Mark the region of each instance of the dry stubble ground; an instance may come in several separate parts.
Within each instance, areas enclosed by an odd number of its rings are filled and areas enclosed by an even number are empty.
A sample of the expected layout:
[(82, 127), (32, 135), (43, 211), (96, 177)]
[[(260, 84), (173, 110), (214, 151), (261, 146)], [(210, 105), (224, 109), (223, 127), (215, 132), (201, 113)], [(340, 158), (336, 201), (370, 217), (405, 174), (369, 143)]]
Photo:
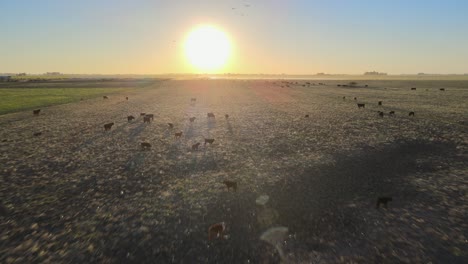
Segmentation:
[[(301, 83), (282, 89), (280, 81), (246, 80), (187, 80), (159, 82), (131, 93), (128, 102), (121, 93), (106, 100), (96, 99), (46, 108), (35, 118), (29, 111), (0, 116), (0, 142), (0, 185), (0, 198), (8, 213), (0, 217), (0, 262), (46, 262), (225, 263), (272, 263), (280, 261), (275, 249), (258, 238), (269, 227), (286, 226), (290, 232), (282, 246), (288, 263), (360, 262), (379, 263), (407, 262), (466, 263), (468, 257), (467, 138), (468, 89), (445, 82), (446, 92), (438, 91), (438, 83), (420, 83), (417, 91), (409, 91), (416, 84), (401, 82), (369, 82), (369, 88), (339, 88), (336, 81), (327, 81), (325, 86), (314, 85), (303, 87)], [(208, 241), (207, 227), (222, 220), (227, 224), (227, 239)], [(393, 197), (388, 210), (375, 208), (376, 197), (384, 195)], [(213, 145), (191, 151), (190, 145), (203, 141), (203, 137), (216, 139)], [(238, 181), (238, 192), (228, 192), (221, 182), (226, 179)], [(143, 124), (140, 112), (155, 114), (152, 124)], [(265, 206), (256, 205), (255, 198), (265, 194), (271, 198)], [(378, 117), (377, 111), (396, 111), (396, 116)], [(152, 143), (151, 151), (143, 151), (138, 147), (141, 142)], [(111, 131), (103, 132), (103, 123), (116, 122)], [(366, 103), (366, 109), (358, 109), (352, 97), (358, 97), (357, 102)], [(184, 136), (178, 141), (172, 134), (183, 130)], [(134, 122), (126, 122), (126, 115), (139, 116)], [(206, 112), (215, 112), (216, 119), (207, 119)], [(408, 111), (415, 111), (416, 117), (408, 117)], [(168, 129), (167, 122), (174, 123), (175, 129)], [(33, 133), (40, 131), (42, 135), (34, 138)], [(194, 123), (189, 122), (189, 117), (197, 117)], [(381, 99), (384, 106), (376, 106)]]

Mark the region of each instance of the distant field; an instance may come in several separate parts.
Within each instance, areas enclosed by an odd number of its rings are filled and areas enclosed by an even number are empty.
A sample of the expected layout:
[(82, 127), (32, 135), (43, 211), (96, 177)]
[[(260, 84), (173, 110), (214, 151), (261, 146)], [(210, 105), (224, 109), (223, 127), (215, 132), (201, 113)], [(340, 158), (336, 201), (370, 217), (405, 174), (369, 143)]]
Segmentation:
[(82, 98), (86, 100), (92, 98), (126, 91), (129, 92), (136, 88), (143, 88), (153, 83), (155, 79), (141, 80), (102, 80), (90, 79), (74, 80), (71, 79), (67, 80), (54, 80), (35, 82), (24, 82), (0, 83), (0, 96), (2, 100), (0, 104), (0, 115), (15, 112), (48, 106), (69, 103), (78, 101)]
[(63, 88), (27, 88), (23, 89), (13, 88), (8, 88), (6, 89), (0, 89), (0, 97), (2, 98), (2, 102), (0, 105), (0, 114), (4, 114), (41, 107), (67, 103), (78, 101), (82, 98), (87, 99), (112, 93), (120, 92), (124, 90), (123, 88), (75, 88), (71, 89)]

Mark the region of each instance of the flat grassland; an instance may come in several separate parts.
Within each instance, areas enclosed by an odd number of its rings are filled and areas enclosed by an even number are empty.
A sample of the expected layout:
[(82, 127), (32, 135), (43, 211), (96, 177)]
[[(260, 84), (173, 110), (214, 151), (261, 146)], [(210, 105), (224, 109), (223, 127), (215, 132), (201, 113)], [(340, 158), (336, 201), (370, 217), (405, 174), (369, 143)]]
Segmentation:
[[(74, 103), (44, 107), (38, 117), (26, 110), (0, 116), (0, 245), (0, 262), (67, 262), (90, 263), (94, 262), (171, 263), (277, 263), (281, 261), (277, 248), (282, 248), (284, 263), (429, 263), (467, 263), (468, 197), (468, 81), (358, 81), (357, 87), (336, 87), (350, 81), (282, 80), (173, 80), (166, 81), (141, 82), (138, 89), (129, 84), (108, 99), (92, 98)], [(278, 226), (288, 227), (288, 233), (275, 247), (259, 239), (265, 231)], [(226, 222), (225, 239), (208, 240), (208, 226), (221, 222)], [(376, 209), (376, 199), (381, 196), (393, 197), (387, 208)], [(237, 192), (227, 190), (223, 183), (224, 179), (238, 182)], [(144, 124), (141, 112), (154, 114), (154, 122)], [(203, 146), (204, 138), (215, 138), (214, 144)], [(151, 143), (151, 150), (140, 149), (141, 142)], [(255, 202), (260, 196), (269, 200), (261, 206)], [(115, 122), (110, 131), (104, 131), (103, 124)], [(191, 145), (201, 141), (200, 150), (192, 150)], [(127, 115), (134, 115), (137, 119), (128, 123)], [(183, 132), (181, 139), (173, 136), (178, 130)], [(207, 118), (207, 112), (213, 112), (217, 117)], [(365, 108), (358, 109), (357, 103), (365, 103)]]

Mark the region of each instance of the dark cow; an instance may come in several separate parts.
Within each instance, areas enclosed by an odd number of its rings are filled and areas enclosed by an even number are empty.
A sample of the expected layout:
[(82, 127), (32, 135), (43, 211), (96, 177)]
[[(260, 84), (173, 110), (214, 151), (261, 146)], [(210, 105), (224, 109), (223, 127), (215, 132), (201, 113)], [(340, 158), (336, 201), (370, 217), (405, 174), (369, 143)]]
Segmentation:
[(442, 91), (445, 91), (445, 88), (441, 88), (438, 90)]
[(416, 90), (416, 88), (414, 87), (412, 88), (410, 89), (412, 90)]
[(344, 100), (347, 98), (344, 96), (341, 98)]
[(151, 144), (146, 142), (143, 142), (139, 145), (141, 145), (141, 149), (143, 150), (147, 150), (151, 149)]
[(215, 118), (215, 117), (214, 113), (210, 112), (211, 113), (207, 113), (207, 117), (210, 118)]
[(357, 104), (358, 108), (365, 108), (365, 104), (361, 103), (359, 103)]
[(135, 119), (135, 117), (131, 115), (129, 116), (127, 116), (127, 118), (128, 122), (129, 122)]
[(205, 138), (204, 140), (204, 144), (205, 146), (208, 142), (211, 146), (211, 143), (212, 145), (215, 140), (216, 139), (209, 139)]
[(382, 101), (378, 101), (378, 105), (381, 106), (382, 106)]
[(357, 100), (357, 97), (354, 97), (354, 100)]
[(366, 87), (368, 87), (367, 83), (365, 86)]
[(190, 123), (191, 122), (194, 122), (196, 118), (197, 117), (193, 117), (189, 118)]
[(126, 96), (126, 100), (129, 100), (128, 96), (127, 98)]
[(103, 96), (103, 99), (108, 99), (108, 97), (107, 96)]
[(237, 182), (228, 180), (224, 180), (223, 182), (226, 186), (228, 190), (228, 192), (231, 188), (235, 191), (237, 191)]
[(144, 116), (151, 118), (151, 120), (154, 120), (154, 114), (147, 114)]
[(376, 209), (378, 209), (379, 208), (382, 203), (386, 209), (387, 207), (388, 202), (392, 201), (392, 197), (378, 197), (376, 205)]
[(114, 125), (113, 121), (112, 123), (108, 123), (104, 125), (104, 130), (107, 131), (112, 129), (110, 128)]
[(191, 98), (191, 102), (196, 102), (196, 98)]
[(409, 112), (409, 116), (414, 116), (416, 114), (413, 112)]
[(396, 113), (394, 111), (390, 111), (389, 114), (390, 115), (394, 115)]
[(214, 224), (209, 227), (208, 232), (208, 240), (216, 239), (219, 238), (223, 238), (223, 234), (226, 228), (225, 223), (223, 222), (215, 224)]
[(379, 115), (380, 117), (384, 117), (384, 112), (379, 111)]
[(35, 136), (37, 136), (35, 137), (42, 135), (42, 132), (36, 132), (32, 135)]
[(177, 132), (173, 135), (175, 135), (175, 138), (181, 138), (181, 137), (183, 133), (182, 131), (178, 132)]
[(193, 151), (198, 150), (198, 148), (200, 144), (199, 142), (192, 145), (192, 150), (195, 150)]
[(145, 113), (140, 113), (140, 116), (145, 116), (147, 114)]
[(33, 115), (37, 115), (36, 116), (40, 114), (41, 109), (36, 109), (38, 110), (33, 110)]
[(341, 84), (336, 85), (339, 87), (341, 87)]
[(225, 114), (225, 118), (228, 119), (229, 117), (229, 115), (227, 114)]
[(170, 129), (172, 129), (174, 126), (172, 123), (167, 123)]
[(309, 114), (307, 114), (306, 113), (305, 118), (309, 118)]
[(143, 121), (145, 123), (151, 123), (151, 117), (149, 116), (144, 116)]

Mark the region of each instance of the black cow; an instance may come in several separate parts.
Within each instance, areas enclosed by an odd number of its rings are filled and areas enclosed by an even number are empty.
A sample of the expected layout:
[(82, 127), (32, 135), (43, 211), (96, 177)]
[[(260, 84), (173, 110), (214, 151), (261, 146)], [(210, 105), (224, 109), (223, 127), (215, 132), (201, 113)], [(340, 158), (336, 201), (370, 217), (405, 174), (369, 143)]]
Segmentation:
[(129, 116), (127, 116), (127, 118), (128, 122), (129, 122), (135, 119), (135, 117), (131, 115)]
[(33, 115), (37, 115), (36, 116), (40, 114), (41, 109), (36, 109), (38, 110), (33, 110)]
[(112, 129), (110, 128), (114, 125), (113, 121), (112, 123), (108, 123), (104, 125), (104, 130), (107, 131)]
[(365, 104), (361, 103), (359, 103), (357, 104), (358, 108), (365, 108)]
[(413, 112), (409, 112), (409, 116), (414, 116), (416, 114)]

